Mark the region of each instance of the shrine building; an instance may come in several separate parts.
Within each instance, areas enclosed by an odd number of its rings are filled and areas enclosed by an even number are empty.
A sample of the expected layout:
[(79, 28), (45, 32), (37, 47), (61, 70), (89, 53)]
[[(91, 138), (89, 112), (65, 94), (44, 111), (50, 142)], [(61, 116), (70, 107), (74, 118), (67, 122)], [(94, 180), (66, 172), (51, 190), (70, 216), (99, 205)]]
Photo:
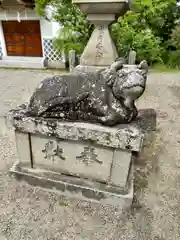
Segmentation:
[(37, 68), (43, 68), (47, 67), (52, 68), (64, 68), (64, 62), (62, 58), (58, 52), (54, 49), (53, 44), (53, 40), (60, 28), (60, 25), (56, 22), (52, 21), (48, 21), (44, 18), (37, 15), (33, 8), (33, 0), (0, 0), (0, 67), (14, 67)]

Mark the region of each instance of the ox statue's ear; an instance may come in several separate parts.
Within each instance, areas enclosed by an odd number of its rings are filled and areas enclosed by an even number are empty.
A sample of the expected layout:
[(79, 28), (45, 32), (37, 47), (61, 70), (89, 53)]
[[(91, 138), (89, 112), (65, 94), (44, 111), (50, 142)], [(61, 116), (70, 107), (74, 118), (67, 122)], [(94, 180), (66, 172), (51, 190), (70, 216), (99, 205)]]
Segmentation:
[(123, 68), (124, 62), (125, 64), (125, 59), (121, 58), (118, 59), (114, 62), (111, 64), (112, 65), (101, 72), (103, 73), (101, 73), (106, 80), (106, 84), (110, 87), (112, 87), (113, 86), (115, 81), (116, 81), (117, 75), (117, 71)]
[(126, 59), (122, 58), (119, 58), (113, 63), (112, 64), (110, 67), (110, 68), (112, 71), (116, 71), (116, 72), (121, 69), (122, 69), (124, 64), (126, 63)]
[(144, 70), (146, 74), (148, 71), (148, 64), (146, 60), (143, 60), (143, 62), (142, 60), (138, 66), (138, 68)]
[(112, 87), (114, 84), (116, 77), (117, 73), (115, 71), (111, 70), (110, 66), (109, 68), (104, 69), (101, 73), (106, 82), (107, 86)]

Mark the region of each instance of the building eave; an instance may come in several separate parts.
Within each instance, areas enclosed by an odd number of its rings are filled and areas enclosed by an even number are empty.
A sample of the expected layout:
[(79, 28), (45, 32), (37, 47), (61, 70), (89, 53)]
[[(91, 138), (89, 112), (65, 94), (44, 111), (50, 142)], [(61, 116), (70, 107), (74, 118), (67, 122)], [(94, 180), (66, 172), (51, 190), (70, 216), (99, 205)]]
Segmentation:
[[(35, 5), (35, 1), (33, 0), (16, 0), (13, 2), (17, 2), (19, 6), (25, 6), (23, 7), (33, 8)], [(6, 4), (5, 0), (0, 0), (0, 7), (6, 7), (6, 5), (5, 2)]]
[(33, 0), (16, 0), (18, 3), (24, 5), (26, 7), (34, 7), (35, 5), (35, 1)]

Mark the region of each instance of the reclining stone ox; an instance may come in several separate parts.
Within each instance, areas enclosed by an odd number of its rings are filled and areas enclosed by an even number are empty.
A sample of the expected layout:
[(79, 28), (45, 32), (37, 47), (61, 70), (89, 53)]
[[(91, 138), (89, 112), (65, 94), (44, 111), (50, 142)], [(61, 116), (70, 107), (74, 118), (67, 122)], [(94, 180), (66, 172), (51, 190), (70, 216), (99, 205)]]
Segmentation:
[(30, 100), (27, 111), (28, 116), (62, 119), (62, 121), (83, 121), (100, 123), (107, 126), (112, 126), (118, 124), (128, 123), (135, 119), (138, 113), (137, 109), (134, 102), (142, 95), (145, 89), (148, 69), (147, 61), (143, 61), (138, 65), (124, 65), (124, 59), (119, 59), (113, 63), (110, 67), (96, 72), (85, 72), (75, 71), (70, 74), (50, 77), (42, 81), (33, 94)]

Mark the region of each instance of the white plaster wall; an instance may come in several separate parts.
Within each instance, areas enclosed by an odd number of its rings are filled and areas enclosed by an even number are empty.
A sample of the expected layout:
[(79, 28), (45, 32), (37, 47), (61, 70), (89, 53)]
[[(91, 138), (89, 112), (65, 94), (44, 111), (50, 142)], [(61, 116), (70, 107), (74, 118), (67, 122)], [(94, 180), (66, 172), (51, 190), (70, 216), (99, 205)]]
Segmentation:
[(53, 35), (52, 22), (50, 22), (46, 20), (43, 18), (41, 18), (40, 21), (41, 34), (42, 38), (52, 39), (53, 37)]
[(41, 33), (43, 38), (52, 39), (58, 35), (56, 34), (58, 34), (61, 27), (59, 23), (54, 21), (48, 22), (50, 21), (48, 21), (43, 18), (41, 18), (40, 23), (41, 29)]
[(45, 10), (47, 18), (48, 18), (51, 23), (52, 27), (52, 36), (53, 38), (56, 37), (59, 32), (59, 30), (61, 27), (59, 23), (53, 20), (53, 12), (57, 11), (56, 10), (56, 8), (50, 5), (46, 6)]
[(61, 28), (60, 24), (57, 22), (53, 21), (52, 23), (53, 37), (57, 37)]

